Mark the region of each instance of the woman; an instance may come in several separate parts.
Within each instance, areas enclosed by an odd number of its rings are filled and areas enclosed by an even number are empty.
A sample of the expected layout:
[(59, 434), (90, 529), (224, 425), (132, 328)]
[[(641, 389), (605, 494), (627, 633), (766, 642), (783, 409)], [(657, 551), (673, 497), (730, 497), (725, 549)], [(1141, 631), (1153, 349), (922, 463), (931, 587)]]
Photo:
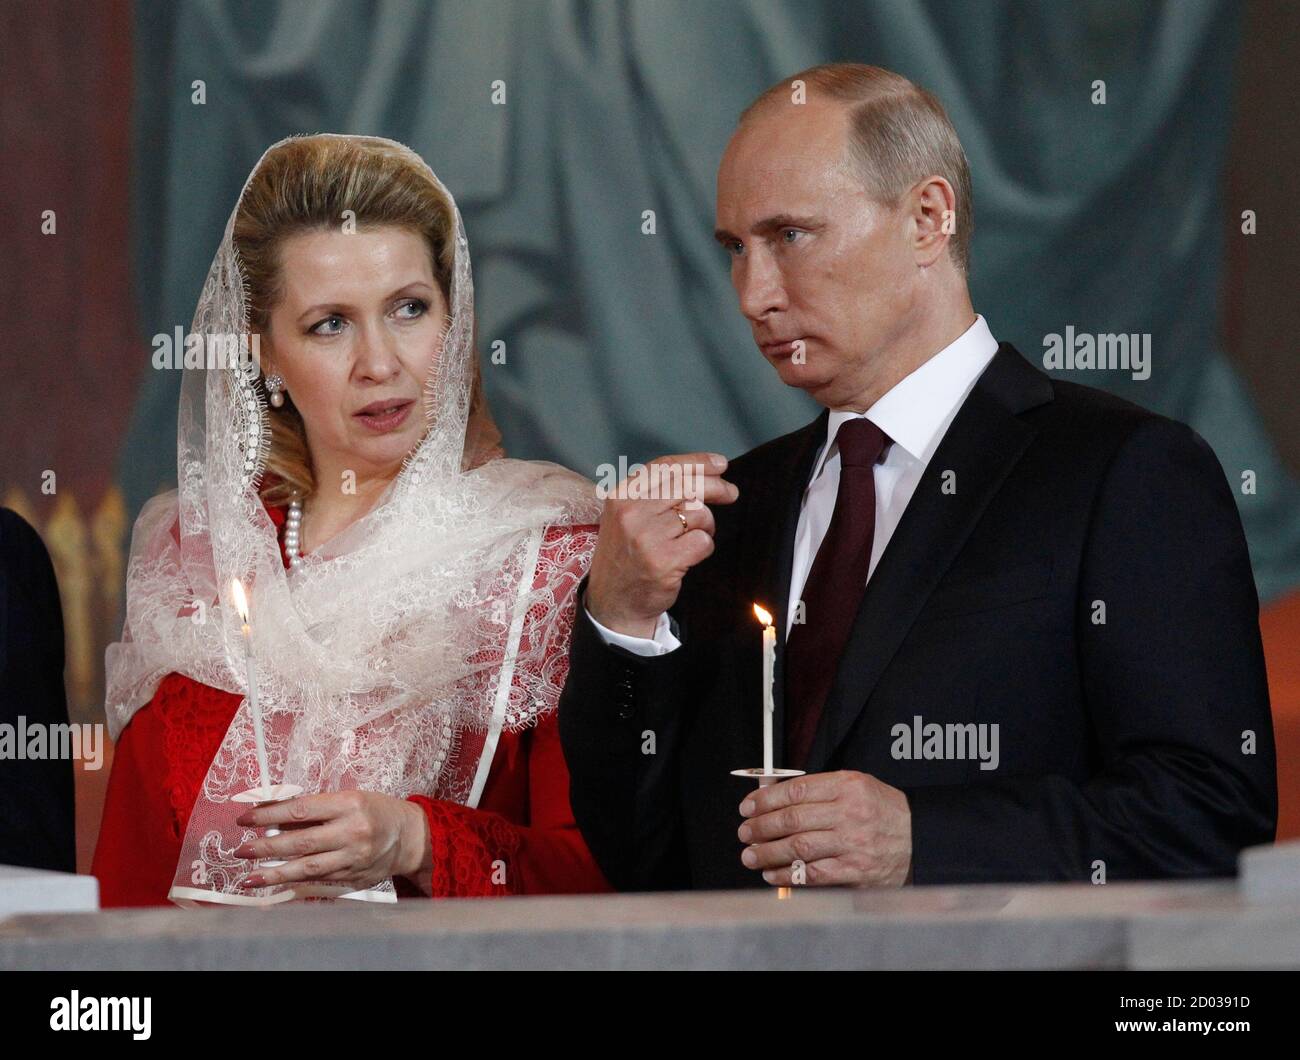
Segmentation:
[[(256, 904), (334, 896), (390, 901), (398, 895), (475, 895), (608, 890), (573, 821), (554, 712), (565, 674), (575, 591), (588, 566), (599, 508), (591, 484), (556, 465), (504, 459), (478, 384), (469, 253), (453, 198), (415, 153), (386, 139), (324, 135), (283, 140), (267, 151), (245, 185), (206, 281), (192, 328), (206, 348), (187, 351), (180, 406), (177, 491), (149, 502), (134, 528), (123, 639), (108, 650), (108, 720), (116, 748), (94, 867), (104, 905), (223, 903)], [(233, 798), (261, 785), (265, 760), (267, 781), (302, 788), (300, 797), (254, 808)], [(253, 667), (265, 742), (259, 754), (248, 696)], [(231, 596), (235, 578), (249, 591), (247, 630)], [(231, 352), (261, 352), (259, 366)]]

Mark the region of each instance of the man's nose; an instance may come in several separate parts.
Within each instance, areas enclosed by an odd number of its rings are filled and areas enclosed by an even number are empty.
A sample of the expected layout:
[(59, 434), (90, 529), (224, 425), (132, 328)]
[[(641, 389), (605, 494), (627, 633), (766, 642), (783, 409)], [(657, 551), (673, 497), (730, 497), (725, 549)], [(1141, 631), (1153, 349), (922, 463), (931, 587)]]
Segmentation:
[(760, 250), (752, 253), (738, 262), (734, 278), (741, 311), (749, 320), (757, 322), (769, 313), (784, 310), (787, 304), (783, 281), (776, 264), (768, 254)]

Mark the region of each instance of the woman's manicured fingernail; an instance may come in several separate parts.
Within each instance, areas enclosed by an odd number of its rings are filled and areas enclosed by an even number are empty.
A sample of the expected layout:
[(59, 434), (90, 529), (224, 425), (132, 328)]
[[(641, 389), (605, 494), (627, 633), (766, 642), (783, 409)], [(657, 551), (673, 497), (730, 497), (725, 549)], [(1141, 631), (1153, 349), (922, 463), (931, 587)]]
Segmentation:
[(252, 886), (261, 886), (265, 885), (265, 879), (263, 875), (259, 873), (254, 873), (247, 878), (247, 883)]

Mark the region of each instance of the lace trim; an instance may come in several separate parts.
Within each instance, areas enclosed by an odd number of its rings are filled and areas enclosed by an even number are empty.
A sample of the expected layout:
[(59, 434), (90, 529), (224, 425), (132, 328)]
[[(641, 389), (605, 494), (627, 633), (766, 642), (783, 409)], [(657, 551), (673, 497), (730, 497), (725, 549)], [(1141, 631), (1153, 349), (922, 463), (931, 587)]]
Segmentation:
[(533, 600), (525, 613), (518, 652), (525, 665), (515, 671), (510, 698), (512, 711), (518, 712), (530, 698), (535, 714), (544, 715), (556, 708), (567, 677), (569, 663), (568, 648), (577, 608), (577, 586), (586, 574), (596, 542), (598, 527), (594, 525), (551, 526), (546, 529), (537, 561), (534, 590), (545, 595)]
[[(166, 760), (166, 788), (173, 813), (172, 827), (173, 837), (179, 841), (183, 836), (207, 771), (219, 749), (242, 698), (239, 694), (223, 692), (177, 673), (171, 673), (161, 682), (154, 698), (152, 709), (160, 719)], [(287, 507), (266, 505), (266, 510), (278, 530), (286, 519)], [(288, 568), (288, 558), (281, 539), (282, 563)], [(179, 535), (178, 523), (173, 529), (173, 534)]]
[[(534, 588), (548, 595), (533, 602), (525, 615), (520, 647), (521, 657), (540, 660), (540, 664), (515, 670), (509, 697), (514, 711), (531, 697), (538, 716), (555, 709), (567, 676), (569, 639), (576, 614), (576, 587), (587, 572), (598, 526), (548, 526), (543, 538), (534, 581)], [(429, 820), (432, 849), (432, 871), (429, 884), (432, 897), (485, 897), (524, 893), (518, 871), (512, 871), (512, 858), (523, 842), (518, 827), (499, 815), (453, 803), (415, 796)], [(541, 654), (530, 651), (541, 635), (551, 637)], [(402, 892), (411, 895), (423, 893), (414, 887)]]

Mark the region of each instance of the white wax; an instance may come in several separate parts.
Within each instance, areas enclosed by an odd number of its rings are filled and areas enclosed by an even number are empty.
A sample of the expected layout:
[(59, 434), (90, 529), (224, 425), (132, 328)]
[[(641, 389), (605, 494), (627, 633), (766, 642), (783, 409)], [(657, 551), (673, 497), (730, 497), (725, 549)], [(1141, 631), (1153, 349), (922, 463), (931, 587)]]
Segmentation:
[(251, 631), (248, 625), (244, 625), (243, 632), (245, 637), (248, 691), (248, 701), (253, 723), (255, 744), (262, 789), (270, 789), (268, 761), (265, 745), (262, 716), (258, 699), (256, 668), (251, 642)]
[(764, 773), (772, 773), (774, 766), (773, 737), (774, 709), (774, 694), (775, 630), (772, 625), (766, 625), (763, 632), (763, 766)]

